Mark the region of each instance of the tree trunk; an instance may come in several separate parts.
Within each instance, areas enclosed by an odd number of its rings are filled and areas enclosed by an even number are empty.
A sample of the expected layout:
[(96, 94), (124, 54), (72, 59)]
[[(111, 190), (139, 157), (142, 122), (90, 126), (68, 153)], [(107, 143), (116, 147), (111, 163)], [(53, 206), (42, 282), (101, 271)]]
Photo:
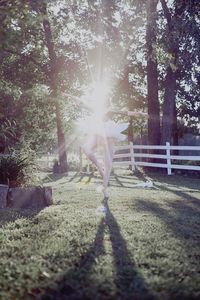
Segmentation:
[(148, 115), (149, 117), (148, 122), (148, 141), (150, 145), (160, 145), (160, 110), (158, 94), (158, 73), (157, 68), (156, 45), (156, 9), (158, 1), (156, 0), (147, 0), (147, 26), (146, 33), (147, 55), (147, 93)]
[(57, 132), (58, 145), (59, 163), (59, 171), (62, 173), (67, 172), (68, 168), (67, 167), (67, 157), (66, 146), (65, 137), (61, 126), (62, 122), (61, 120), (59, 103), (56, 101), (55, 105), (56, 109), (56, 114)]
[(178, 132), (177, 117), (177, 112), (176, 103), (174, 100), (174, 109), (173, 124), (173, 134), (172, 132), (173, 136), (173, 143), (174, 145), (178, 145)]
[(134, 135), (133, 132), (133, 117), (130, 117), (128, 129), (128, 140), (129, 144), (131, 142), (133, 142)]
[(167, 71), (165, 82), (165, 90), (163, 108), (162, 127), (162, 135), (161, 142), (162, 144), (166, 144), (166, 142), (170, 142), (171, 144), (173, 126), (174, 122), (175, 105), (176, 85), (176, 78), (175, 73), (172, 69), (171, 66), (168, 66)]
[(63, 172), (67, 172), (67, 158), (66, 147), (65, 138), (63, 130), (59, 104), (57, 99), (57, 86), (58, 68), (56, 52), (55, 52), (53, 39), (52, 35), (50, 21), (49, 23), (46, 4), (45, 1), (41, 7), (41, 11), (44, 16), (45, 14), (45, 18), (43, 20), (43, 26), (45, 37), (47, 47), (49, 56), (49, 60), (50, 70), (49, 75), (51, 91), (51, 95), (53, 99), (55, 107), (56, 116), (57, 132), (58, 148), (59, 162), (60, 172), (65, 173)]
[[(174, 100), (174, 110), (173, 125), (172, 135), (173, 145), (178, 145), (179, 143), (178, 127), (177, 120), (177, 112), (176, 103)], [(179, 154), (179, 150), (174, 150), (173, 153), (173, 155), (177, 155)]]
[(177, 134), (177, 124), (176, 101), (176, 84), (177, 64), (178, 52), (179, 50), (176, 35), (174, 35), (174, 19), (177, 17), (175, 13), (172, 20), (172, 16), (165, 0), (161, 0), (161, 3), (163, 10), (164, 15), (167, 21), (168, 30), (169, 32), (168, 49), (170, 60), (167, 67), (166, 71), (165, 84), (164, 83), (165, 89), (164, 95), (163, 110), (162, 125), (161, 140), (161, 144), (166, 144), (166, 142), (174, 142), (173, 138), (175, 137), (175, 133), (174, 129), (176, 129), (176, 136)]

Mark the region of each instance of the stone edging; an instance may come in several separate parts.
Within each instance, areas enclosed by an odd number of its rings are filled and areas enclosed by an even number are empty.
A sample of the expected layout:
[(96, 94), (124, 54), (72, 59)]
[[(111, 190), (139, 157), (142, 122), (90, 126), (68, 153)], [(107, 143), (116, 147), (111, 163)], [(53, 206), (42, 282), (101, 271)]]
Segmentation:
[(48, 206), (52, 204), (53, 203), (52, 196), (52, 187), (49, 186), (45, 187), (36, 186), (30, 187), (21, 187), (9, 188), (9, 186), (0, 184), (0, 209), (9, 208), (7, 207), (14, 208), (20, 208), (24, 209), (29, 208), (39, 208)]

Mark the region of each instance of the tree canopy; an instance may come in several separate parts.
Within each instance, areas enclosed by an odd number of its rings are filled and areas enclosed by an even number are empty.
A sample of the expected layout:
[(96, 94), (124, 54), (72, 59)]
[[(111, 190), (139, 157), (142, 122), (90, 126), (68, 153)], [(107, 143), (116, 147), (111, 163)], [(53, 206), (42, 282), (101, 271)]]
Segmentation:
[[(138, 109), (149, 112), (147, 135), (150, 144), (157, 144), (169, 141), (177, 142), (177, 138), (185, 131), (199, 132), (200, 98), (200, 78), (199, 74), (200, 46), (199, 38), (200, 26), (200, 4), (198, 0), (191, 1), (173, 0), (120, 1), (116, 0), (84, 0), (80, 1), (58, 0), (52, 1), (40, 0), (1, 0), (0, 5), (0, 36), (1, 40), (0, 57), (0, 125), (13, 121), (13, 129), (15, 133), (15, 139), (7, 134), (6, 145), (27, 142), (36, 150), (47, 149), (56, 143), (56, 135), (59, 152), (59, 159), (63, 171), (67, 170), (66, 140), (69, 136), (73, 121), (84, 112), (76, 107), (75, 97), (80, 97), (97, 82), (107, 82), (113, 106), (119, 110), (131, 110)], [(144, 130), (144, 123), (137, 119), (132, 119), (134, 127)], [(0, 135), (1, 143), (5, 143), (5, 133)]]

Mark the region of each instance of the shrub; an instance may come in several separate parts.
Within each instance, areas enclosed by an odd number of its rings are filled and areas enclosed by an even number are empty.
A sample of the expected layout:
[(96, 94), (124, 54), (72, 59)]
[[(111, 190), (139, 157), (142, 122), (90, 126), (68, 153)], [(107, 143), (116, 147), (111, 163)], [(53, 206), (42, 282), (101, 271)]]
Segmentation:
[(15, 153), (13, 154), (6, 155), (0, 157), (0, 184), (7, 184), (12, 187), (28, 185), (36, 168), (36, 166), (33, 161), (32, 158), (27, 155), (23, 155), (23, 156), (19, 153)]

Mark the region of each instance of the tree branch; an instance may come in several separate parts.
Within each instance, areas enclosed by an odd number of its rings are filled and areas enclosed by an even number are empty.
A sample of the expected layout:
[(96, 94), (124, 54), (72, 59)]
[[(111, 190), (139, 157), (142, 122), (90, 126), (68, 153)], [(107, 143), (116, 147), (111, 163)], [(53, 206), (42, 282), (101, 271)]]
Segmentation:
[(48, 75), (48, 70), (46, 66), (42, 65), (29, 55), (24, 54), (10, 49), (7, 49), (3, 48), (3, 51), (14, 55), (19, 56), (22, 58), (25, 58), (32, 62), (38, 67), (47, 75)]
[(127, 116), (131, 116), (129, 117), (134, 116), (138, 117), (141, 116), (148, 116), (148, 114), (144, 112), (136, 111), (126, 111), (112, 110), (112, 108), (109, 112), (116, 114)]
[(171, 18), (171, 15), (168, 7), (167, 6), (166, 1), (164, 0), (160, 0), (163, 10), (165, 18), (166, 18), (168, 26), (169, 26), (170, 29), (171, 27), (171, 20), (172, 22)]

